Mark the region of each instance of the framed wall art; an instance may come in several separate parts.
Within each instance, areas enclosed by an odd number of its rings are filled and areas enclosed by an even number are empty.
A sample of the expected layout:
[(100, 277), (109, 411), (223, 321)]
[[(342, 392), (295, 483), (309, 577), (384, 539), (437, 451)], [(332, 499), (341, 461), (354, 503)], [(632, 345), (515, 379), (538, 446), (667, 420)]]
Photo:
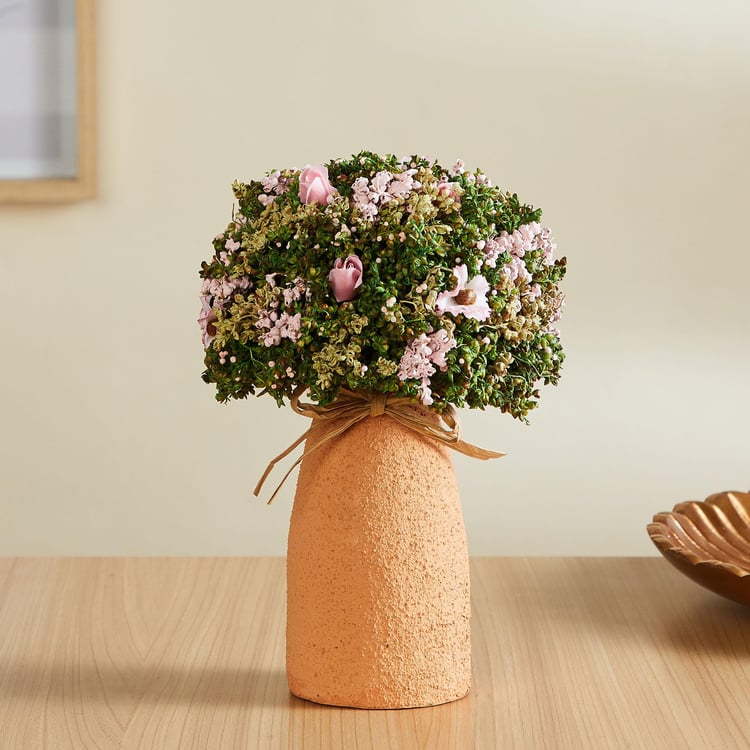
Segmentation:
[(77, 201), (93, 197), (96, 189), (95, 86), (94, 33), (94, 0), (0, 0), (0, 203), (31, 203)]

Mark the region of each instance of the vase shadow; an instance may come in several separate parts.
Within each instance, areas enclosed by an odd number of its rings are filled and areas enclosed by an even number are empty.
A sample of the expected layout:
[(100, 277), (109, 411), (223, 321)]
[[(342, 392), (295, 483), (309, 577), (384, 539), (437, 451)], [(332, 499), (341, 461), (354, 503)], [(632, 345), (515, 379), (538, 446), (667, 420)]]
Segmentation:
[(349, 712), (353, 714), (376, 716), (397, 715), (401, 712), (423, 712), (425, 716), (432, 714), (463, 713), (473, 714), (475, 698), (475, 688), (472, 686), (467, 693), (459, 698), (431, 705), (425, 705), (386, 707), (366, 707), (319, 703), (315, 701), (290, 694), (292, 705), (311, 711), (319, 710), (325, 712)]

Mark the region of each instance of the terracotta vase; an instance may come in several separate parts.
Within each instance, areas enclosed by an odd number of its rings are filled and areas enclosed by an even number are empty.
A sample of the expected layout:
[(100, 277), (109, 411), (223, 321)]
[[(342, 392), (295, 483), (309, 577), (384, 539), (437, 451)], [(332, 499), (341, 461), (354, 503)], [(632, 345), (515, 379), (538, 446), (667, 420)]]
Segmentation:
[[(292, 694), (322, 704), (380, 709), (430, 706), (462, 698), (470, 688), (470, 594), (468, 552), (459, 496), (449, 449), (384, 415), (365, 419), (303, 458), (290, 523), (287, 564), (287, 673)], [(326, 427), (316, 427), (307, 441), (313, 446)]]

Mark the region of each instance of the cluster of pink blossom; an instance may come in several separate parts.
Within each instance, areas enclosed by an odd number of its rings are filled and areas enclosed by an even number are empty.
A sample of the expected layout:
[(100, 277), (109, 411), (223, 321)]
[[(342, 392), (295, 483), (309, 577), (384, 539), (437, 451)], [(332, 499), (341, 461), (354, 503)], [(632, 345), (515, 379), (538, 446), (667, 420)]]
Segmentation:
[(428, 334), (422, 334), (408, 343), (402, 356), (399, 365), (398, 376), (400, 380), (413, 379), (420, 379), (421, 402), (428, 407), (433, 403), (430, 385), (430, 378), (436, 371), (436, 366), (442, 371), (447, 370), (446, 354), (456, 346), (456, 341), (443, 328)]
[(300, 299), (307, 291), (307, 285), (304, 279), (300, 277), (296, 277), (291, 285), (283, 289), (282, 292), (285, 306), (289, 306), (294, 302)]
[(279, 345), (285, 337), (295, 343), (301, 336), (301, 313), (290, 315), (286, 312), (279, 312), (275, 309), (261, 311), (256, 327), (263, 331), (259, 335), (259, 341), (267, 347)]
[(417, 170), (415, 169), (410, 169), (394, 176), (393, 180), (388, 187), (388, 193), (396, 199), (404, 200), (408, 197), (410, 193), (421, 188), (421, 183), (413, 178)]
[(499, 236), (491, 237), (486, 240), (483, 239), (477, 242), (477, 248), (484, 253), (483, 264), (495, 269), (497, 259), (506, 249), (511, 244), (507, 237), (507, 233), (502, 233), (506, 235), (504, 238)]
[(522, 258), (514, 257), (503, 267), (501, 272), (517, 285), (519, 285), (523, 282), (529, 283), (533, 280)]
[[(291, 284), (280, 290), (283, 297), (285, 306), (289, 306), (294, 302), (299, 300), (303, 295), (307, 296), (309, 293), (306, 281), (300, 277), (296, 277)], [(284, 274), (274, 273), (264, 275), (269, 288), (274, 288), (277, 286), (276, 277)], [(279, 302), (273, 302), (271, 305), (272, 308), (276, 308)]]
[(477, 248), (484, 252), (484, 264), (494, 268), (498, 257), (506, 251), (514, 259), (523, 258), (526, 253), (537, 249), (542, 250), (543, 263), (551, 266), (556, 245), (552, 238), (550, 228), (542, 227), (537, 221), (521, 226), (512, 233), (503, 230), (499, 235), (477, 242)]
[(451, 175), (456, 176), (460, 175), (464, 172), (465, 164), (462, 159), (457, 159), (455, 163), (451, 167), (448, 171)]
[(208, 347), (213, 341), (215, 337), (215, 329), (214, 324), (218, 319), (215, 308), (223, 308), (237, 290), (242, 291), (249, 289), (250, 283), (248, 277), (232, 278), (225, 276), (217, 279), (203, 279), (200, 297), (201, 303), (201, 309), (198, 320), (204, 348)]
[[(362, 216), (371, 221), (374, 219), (378, 212), (377, 203), (377, 194), (370, 190), (370, 181), (365, 177), (360, 177), (355, 180), (353, 184), (353, 201), (355, 206)], [(389, 174), (387, 173), (378, 173), (381, 174)]]
[(522, 295), (530, 301), (534, 301), (540, 297), (542, 293), (540, 285), (535, 283)]
[(250, 280), (246, 277), (233, 278), (226, 276), (219, 277), (221, 278), (204, 279), (202, 284), (201, 293), (201, 298), (205, 298), (210, 301), (213, 307), (223, 307), (232, 297), (236, 291), (246, 291), (250, 286)]
[[(255, 325), (260, 330), (259, 341), (267, 347), (279, 345), (284, 338), (296, 342), (301, 336), (301, 313), (291, 314), (285, 311), (279, 312), (279, 299), (272, 299), (268, 308), (261, 310)], [(293, 282), (280, 290), (285, 306), (289, 306), (307, 293), (307, 284), (302, 277), (296, 277)], [(266, 280), (270, 288), (277, 288), (276, 277), (282, 275), (277, 273), (266, 274)]]
[(417, 169), (410, 169), (395, 175), (387, 171), (380, 171), (371, 179), (360, 177), (353, 182), (353, 201), (356, 208), (362, 216), (371, 221), (375, 218), (378, 212), (378, 205), (384, 205), (393, 200), (405, 200), (411, 192), (420, 188), (422, 183), (413, 179)]
[(265, 192), (257, 198), (262, 205), (266, 206), (273, 202), (278, 195), (282, 195), (287, 192), (289, 188), (288, 183), (288, 178), (282, 176), (281, 171), (274, 171), (267, 175), (261, 180), (261, 184)]
[(288, 179), (282, 176), (280, 171), (274, 171), (261, 179), (261, 183), (265, 192), (268, 194), (282, 195), (288, 191)]
[(476, 174), (472, 173), (468, 173), (465, 177), (468, 182), (475, 184), (479, 186), (486, 186), (490, 187), (492, 184), (491, 179), (482, 173)]
[(229, 237), (225, 243), (225, 250), (219, 253), (219, 259), (225, 266), (229, 266), (231, 262), (230, 254), (235, 252), (241, 247), (241, 243)]
[(439, 181), (437, 187), (438, 195), (441, 196), (450, 198), (458, 204), (460, 203), (460, 189), (457, 183), (449, 181), (446, 176)]
[(556, 298), (554, 305), (554, 310), (551, 316), (547, 329), (547, 331), (558, 337), (560, 336), (560, 330), (553, 324), (560, 320), (562, 315), (562, 311), (565, 305), (565, 298), (563, 294), (559, 294)]

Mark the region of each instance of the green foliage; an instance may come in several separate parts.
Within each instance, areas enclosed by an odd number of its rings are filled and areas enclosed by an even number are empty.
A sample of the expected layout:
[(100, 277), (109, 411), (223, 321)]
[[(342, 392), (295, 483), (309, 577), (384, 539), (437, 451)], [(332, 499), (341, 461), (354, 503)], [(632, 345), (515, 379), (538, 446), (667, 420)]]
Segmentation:
[[(538, 224), (542, 211), (521, 203), (516, 195), (494, 188), (481, 171), (465, 172), (460, 164), (449, 170), (417, 155), (404, 161), (364, 151), (348, 160), (334, 160), (325, 165), (335, 193), (326, 206), (300, 201), (300, 170), (270, 172), (264, 180), (232, 185), (238, 206), (230, 224), (213, 242), (214, 256), (201, 265), (204, 310), (201, 319), (206, 347), (204, 381), (215, 384), (219, 401), (268, 392), (281, 406), (300, 384), (309, 388), (309, 398), (323, 405), (332, 402), (341, 388), (397, 394), (430, 404), (438, 412), (448, 403), (475, 408), (495, 407), (522, 419), (537, 404), (540, 384), (557, 384), (564, 355), (554, 325), (564, 300), (558, 286), (565, 273), (565, 259), (552, 260), (549, 232)], [(456, 268), (465, 265), (470, 279), (484, 278), (488, 286), (486, 317), (478, 320), (457, 308), (443, 310), (438, 303), (441, 294), (457, 288)], [(428, 379), (404, 376), (403, 359), (411, 342), (442, 331), (450, 342), (443, 361), (435, 354)], [(328, 280), (336, 260), (356, 256), (362, 265), (361, 282), (352, 300), (337, 302)], [(372, 181), (384, 172), (381, 182), (392, 186), (401, 174), (409, 188), (369, 201), (378, 209), (374, 216), (363, 215), (357, 204), (357, 189), (377, 192)], [(520, 246), (519, 227), (531, 238), (522, 253), (508, 249)], [(502, 251), (492, 256), (487, 247), (499, 241)]]

